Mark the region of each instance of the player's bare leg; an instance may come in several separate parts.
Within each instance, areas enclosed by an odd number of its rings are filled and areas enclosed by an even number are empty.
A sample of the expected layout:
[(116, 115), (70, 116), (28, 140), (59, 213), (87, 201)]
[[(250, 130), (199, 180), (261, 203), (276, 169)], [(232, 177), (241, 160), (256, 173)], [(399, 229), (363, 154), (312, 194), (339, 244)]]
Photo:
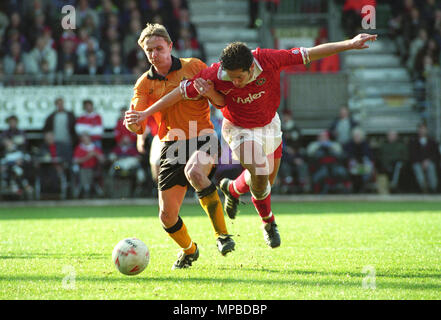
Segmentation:
[(273, 174), (275, 161), (269, 161), (265, 154), (262, 146), (258, 143), (254, 141), (245, 141), (235, 150), (233, 152), (240, 160), (243, 167), (249, 171), (250, 175), (250, 191), (252, 195), (252, 201), (258, 213), (262, 220), (264, 227), (263, 229), (265, 242), (272, 248), (280, 246), (280, 237), (271, 208), (271, 185), (269, 181), (269, 176)]
[(221, 202), (215, 185), (208, 177), (215, 164), (215, 159), (203, 151), (196, 151), (190, 158), (185, 168), (185, 174), (189, 182), (195, 189), (200, 203), (210, 220), (214, 229), (218, 249), (223, 256), (235, 249), (235, 242), (228, 233)]
[(159, 217), (164, 229), (169, 235), (182, 249), (179, 253), (178, 258), (171, 269), (179, 269), (191, 266), (192, 262), (197, 260), (199, 256), (199, 250), (196, 244), (192, 240), (182, 219), (179, 215), (179, 211), (186, 193), (187, 187), (176, 185), (168, 190), (159, 190)]
[[(270, 172), (269, 177), (269, 181), (271, 185), (272, 186), (273, 186), (279, 170), (281, 161), (281, 158), (274, 158), (274, 155), (269, 155), (268, 158), (269, 163), (270, 167), (274, 167), (273, 168), (272, 172)], [(272, 165), (271, 163), (272, 161)]]
[[(234, 219), (239, 211), (238, 208), (239, 200), (240, 196), (250, 191), (251, 177), (249, 171), (245, 169), (234, 181), (228, 178), (223, 178), (220, 182), (220, 190), (224, 193), (225, 199), (224, 205), (224, 209), (230, 219)], [(279, 171), (281, 159), (280, 157), (276, 158), (272, 154), (267, 156), (270, 168), (274, 168), (270, 173), (268, 179), (272, 187)]]

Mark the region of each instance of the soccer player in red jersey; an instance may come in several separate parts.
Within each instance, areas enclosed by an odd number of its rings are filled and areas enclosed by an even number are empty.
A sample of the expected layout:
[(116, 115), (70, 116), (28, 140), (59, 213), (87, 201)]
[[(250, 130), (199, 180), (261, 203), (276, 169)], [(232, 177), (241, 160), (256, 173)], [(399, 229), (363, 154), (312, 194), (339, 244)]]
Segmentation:
[(313, 61), (348, 50), (369, 48), (366, 42), (376, 40), (378, 35), (360, 34), (352, 39), (322, 44), (311, 48), (293, 48), (288, 50), (262, 49), (250, 50), (245, 44), (238, 42), (230, 44), (223, 50), (219, 63), (214, 63), (208, 68), (202, 70), (192, 79), (182, 81), (179, 87), (162, 98), (144, 112), (130, 111), (126, 112), (126, 121), (136, 123), (157, 111), (169, 107), (183, 99), (198, 99), (213, 87), (225, 96), (225, 103), (221, 110), (224, 116), (222, 134), (229, 145), (235, 158), (239, 159), (245, 170), (235, 181), (222, 180), (220, 186), (226, 196), (225, 209), (230, 218), (234, 219), (237, 211), (238, 198), (241, 194), (251, 191), (252, 201), (263, 222), (263, 232), (266, 243), (272, 248), (279, 247), (281, 242), (274, 215), (271, 210), (271, 185), (277, 174), (280, 163), (282, 138), (280, 120), (277, 112), (280, 102), (280, 72), (286, 67), (299, 64), (307, 64)]

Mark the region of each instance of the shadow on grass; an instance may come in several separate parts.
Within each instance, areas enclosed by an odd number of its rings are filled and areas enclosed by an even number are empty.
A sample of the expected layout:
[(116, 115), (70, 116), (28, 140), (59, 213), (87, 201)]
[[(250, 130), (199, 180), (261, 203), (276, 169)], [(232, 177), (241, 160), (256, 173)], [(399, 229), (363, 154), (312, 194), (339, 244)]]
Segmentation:
[[(302, 202), (294, 203), (276, 203), (272, 204), (272, 209), (277, 215), (284, 214), (345, 214), (368, 213), (408, 213), (431, 212), (441, 212), (441, 204), (436, 202), (325, 202)], [(157, 218), (158, 214), (158, 208), (156, 204), (149, 206), (119, 206), (97, 207), (63, 207), (33, 208), (0, 208), (0, 220), (50, 219), (70, 219), (93, 218), (143, 218), (148, 217)], [(180, 215), (185, 217), (188, 216), (205, 216), (204, 212), (198, 204), (190, 205), (186, 204), (181, 207)], [(255, 209), (251, 203), (239, 205), (240, 215), (256, 215)]]
[(0, 260), (5, 259), (61, 259), (72, 259), (79, 260), (83, 259), (88, 260), (92, 259), (107, 258), (109, 254), (95, 254), (91, 253), (83, 254), (64, 254), (60, 253), (56, 254), (52, 253), (29, 253), (31, 254), (0, 255)]
[[(236, 285), (249, 287), (251, 291), (252, 286), (275, 286), (296, 287), (300, 286), (307, 287), (344, 287), (359, 288), (363, 291), (362, 284), (363, 275), (352, 279), (320, 279), (312, 278), (304, 279), (305, 274), (304, 271), (297, 271), (293, 270), (292, 273), (301, 277), (289, 279), (263, 279), (260, 277), (244, 279), (229, 277), (209, 277), (193, 276), (185, 271), (181, 276), (167, 276), (161, 277), (155, 276), (141, 277), (143, 276), (131, 277), (119, 275), (115, 276), (111, 275), (99, 277), (100, 276), (77, 276), (75, 281), (82, 282), (91, 282), (113, 284), (138, 284), (143, 283), (147, 284), (156, 282), (159, 283), (169, 283), (174, 284), (179, 283), (184, 285), (188, 284), (193, 286), (198, 285), (208, 285), (211, 287), (216, 283), (220, 285)], [(441, 284), (433, 283), (411, 283), (403, 281), (393, 281), (382, 279), (379, 275), (376, 279), (376, 289), (384, 289), (417, 290), (441, 290)], [(10, 275), (6, 276), (0, 275), (0, 281), (10, 281), (14, 282), (21, 281), (29, 282), (54, 281), (61, 283), (63, 276), (41, 275)], [(313, 272), (311, 274), (318, 274)]]
[[(294, 270), (284, 269), (283, 271), (275, 269), (261, 268), (252, 268), (232, 267), (224, 266), (219, 268), (219, 269), (227, 271), (231, 271), (232, 273), (240, 271), (269, 273), (302, 275), (309, 276), (335, 276), (348, 277), (348, 279), (358, 278), (362, 279), (366, 277), (366, 273), (359, 272), (339, 271), (334, 271), (326, 272), (322, 271), (300, 270)], [(436, 270), (424, 271), (426, 270), (416, 270), (411, 273), (397, 273), (399, 272), (392, 273), (388, 273), (376, 272), (376, 279), (387, 278), (406, 278), (410, 279), (415, 278), (435, 278), (440, 279), (440, 288), (441, 286), (441, 273)]]

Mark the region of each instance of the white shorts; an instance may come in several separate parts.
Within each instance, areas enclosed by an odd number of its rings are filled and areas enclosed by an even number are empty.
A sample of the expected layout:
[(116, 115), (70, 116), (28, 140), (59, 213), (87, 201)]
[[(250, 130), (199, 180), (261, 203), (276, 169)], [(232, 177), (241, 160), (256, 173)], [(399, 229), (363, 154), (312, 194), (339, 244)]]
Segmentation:
[(152, 140), (149, 157), (149, 162), (151, 166), (159, 166), (160, 162), (160, 159), (162, 144), (158, 136), (159, 135), (155, 135)]
[[(282, 142), (282, 138), (281, 121), (277, 112), (270, 123), (263, 127), (249, 128), (238, 127), (224, 117), (222, 127), (222, 135), (232, 151), (238, 148), (244, 141), (254, 141), (261, 144), (266, 155), (272, 154), (279, 147)], [(233, 158), (238, 159), (233, 151)]]

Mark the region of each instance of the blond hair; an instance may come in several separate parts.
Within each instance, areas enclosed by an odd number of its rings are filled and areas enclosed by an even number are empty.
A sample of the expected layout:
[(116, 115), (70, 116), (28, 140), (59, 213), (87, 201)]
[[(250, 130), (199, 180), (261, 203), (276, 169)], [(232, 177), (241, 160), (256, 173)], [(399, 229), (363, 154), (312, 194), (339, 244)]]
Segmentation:
[(146, 27), (143, 29), (138, 40), (138, 43), (141, 48), (144, 48), (144, 43), (146, 39), (149, 39), (155, 36), (160, 37), (162, 37), (168, 44), (172, 43), (172, 41), (168, 32), (164, 26), (160, 24), (154, 23), (156, 24), (147, 23)]

